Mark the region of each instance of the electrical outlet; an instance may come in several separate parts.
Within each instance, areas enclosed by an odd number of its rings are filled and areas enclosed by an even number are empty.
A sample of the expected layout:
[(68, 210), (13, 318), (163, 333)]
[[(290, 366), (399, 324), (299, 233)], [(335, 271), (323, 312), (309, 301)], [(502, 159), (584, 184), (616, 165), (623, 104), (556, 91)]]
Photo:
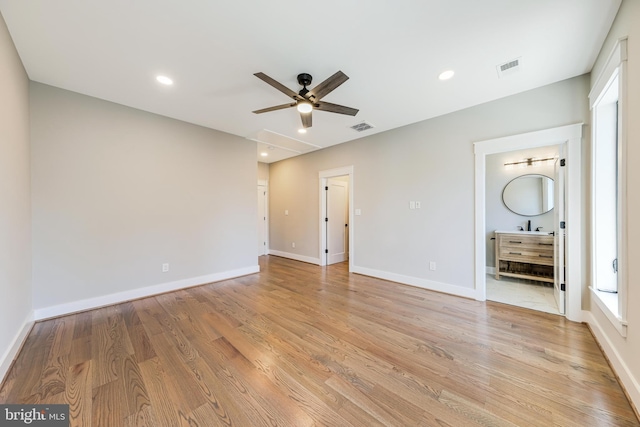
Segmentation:
[(360, 216), (361, 214), (361, 209), (355, 209), (355, 214), (356, 216)]
[(416, 207), (416, 202), (414, 201), (410, 201), (409, 204), (409, 209), (415, 209)]
[(416, 201), (415, 203), (415, 207), (416, 209), (420, 209), (421, 207), (421, 203), (420, 201)]
[(162, 266), (162, 272), (168, 272), (169, 270), (169, 263), (163, 263)]
[(436, 262), (432, 261), (429, 264), (429, 268), (431, 271), (435, 271), (436, 269)]
[(292, 242), (292, 248), (295, 248), (295, 242)]

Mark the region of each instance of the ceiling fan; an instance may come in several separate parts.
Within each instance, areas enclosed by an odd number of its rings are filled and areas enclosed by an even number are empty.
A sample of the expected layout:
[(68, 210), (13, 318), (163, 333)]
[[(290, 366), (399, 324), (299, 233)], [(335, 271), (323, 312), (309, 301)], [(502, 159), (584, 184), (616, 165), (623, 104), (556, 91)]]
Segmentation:
[(304, 129), (312, 126), (312, 118), (311, 113), (313, 109), (329, 112), (355, 116), (360, 110), (344, 106), (321, 101), (321, 99), (350, 78), (342, 72), (338, 71), (311, 90), (307, 89), (312, 80), (312, 76), (306, 73), (302, 73), (297, 76), (298, 83), (304, 87), (297, 93), (261, 72), (255, 73), (254, 75), (294, 100), (295, 102), (280, 105), (253, 111), (253, 113), (258, 114), (293, 107), (297, 107), (300, 114)]

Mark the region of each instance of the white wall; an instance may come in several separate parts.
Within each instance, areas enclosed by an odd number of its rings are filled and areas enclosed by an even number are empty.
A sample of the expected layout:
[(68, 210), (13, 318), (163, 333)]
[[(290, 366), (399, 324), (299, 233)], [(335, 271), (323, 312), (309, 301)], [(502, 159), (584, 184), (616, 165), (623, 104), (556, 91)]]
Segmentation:
[[(582, 76), (394, 130), (366, 137), (270, 165), (271, 249), (311, 258), (319, 257), (318, 171), (354, 165), (354, 209), (362, 209), (362, 216), (354, 216), (355, 249), (352, 255), (354, 264), (360, 271), (381, 273), (385, 277), (418, 285), (465, 295), (474, 288), (474, 165), (473, 142), (580, 122), (588, 122), (588, 76)], [(421, 209), (409, 210), (411, 200), (421, 202)], [(429, 261), (436, 261), (436, 271), (429, 271)], [(296, 241), (296, 248), (291, 248), (291, 241)]]
[[(236, 136), (170, 119), (64, 90), (31, 82), (31, 107), (33, 240), (33, 302), (37, 318), (114, 302), (122, 299), (244, 273), (257, 269), (256, 242), (257, 228), (255, 143)], [(169, 272), (161, 272), (162, 263), (169, 263)]]
[(268, 181), (269, 179), (269, 163), (258, 162), (258, 181)]
[(493, 154), (486, 156), (486, 175), (485, 179), (486, 211), (485, 223), (486, 227), (486, 266), (495, 268), (495, 243), (493, 239), (495, 230), (517, 230), (518, 225), (526, 229), (527, 221), (531, 220), (533, 231), (538, 227), (543, 227), (543, 231), (553, 231), (554, 225), (554, 214), (553, 210), (544, 214), (530, 217), (519, 215), (509, 210), (502, 201), (502, 193), (505, 186), (516, 177), (527, 174), (536, 174), (543, 175), (553, 178), (554, 174), (554, 164), (541, 164), (537, 167), (529, 166), (525, 168), (515, 167), (511, 169), (506, 168), (503, 164), (529, 158), (546, 158), (558, 156), (558, 149), (554, 147), (541, 148)]
[(257, 177), (258, 181), (264, 182), (269, 180), (269, 164), (267, 163), (262, 162), (258, 162), (257, 171), (258, 176)]
[(4, 376), (21, 341), (29, 326), (31, 318), (31, 293), (30, 196), (29, 135), (29, 113), (28, 78), (16, 51), (3, 19), (0, 14), (0, 261), (0, 379)]
[(591, 316), (590, 322), (598, 338), (631, 397), (637, 409), (640, 409), (640, 312), (637, 308), (640, 301), (640, 271), (634, 265), (640, 258), (640, 225), (637, 220), (640, 216), (640, 188), (637, 184), (640, 180), (640, 170), (637, 166), (640, 161), (640, 120), (640, 49), (640, 3), (636, 0), (624, 0), (592, 71), (591, 84), (595, 83), (617, 40), (628, 35), (627, 92), (627, 133), (628, 149), (626, 158), (627, 166), (627, 210), (628, 226), (626, 232), (628, 241), (627, 254), (629, 265), (620, 267), (627, 269), (628, 287), (627, 338), (622, 337), (605, 316), (595, 303), (591, 304), (590, 312)]

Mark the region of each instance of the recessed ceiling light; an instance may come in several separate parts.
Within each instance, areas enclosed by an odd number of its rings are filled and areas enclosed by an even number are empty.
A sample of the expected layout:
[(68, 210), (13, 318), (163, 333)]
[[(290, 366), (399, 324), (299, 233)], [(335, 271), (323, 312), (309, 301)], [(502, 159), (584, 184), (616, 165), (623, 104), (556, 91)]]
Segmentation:
[(299, 128), (301, 129), (298, 129), (298, 133), (303, 134), (307, 133), (307, 129), (303, 128)]
[(268, 155), (268, 153), (266, 152), (262, 152), (261, 155), (263, 157), (267, 157)]
[(173, 84), (173, 80), (170, 78), (166, 76), (160, 75), (159, 74), (156, 78), (157, 81), (162, 84), (167, 85), (171, 85)]
[(443, 72), (439, 75), (439, 79), (442, 80), (447, 80), (453, 77), (454, 73), (455, 74), (453, 70), (448, 70)]

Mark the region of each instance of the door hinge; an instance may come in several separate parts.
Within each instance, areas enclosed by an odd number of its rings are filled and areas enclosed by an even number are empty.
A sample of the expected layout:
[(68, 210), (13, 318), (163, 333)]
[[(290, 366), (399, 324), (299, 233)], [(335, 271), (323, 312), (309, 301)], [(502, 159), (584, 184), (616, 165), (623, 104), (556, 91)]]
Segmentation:
[(560, 289), (561, 291), (565, 291), (565, 286), (567, 286), (563, 283), (561, 284), (560, 285)]
[(566, 222), (564, 221), (560, 221), (560, 229), (565, 229), (566, 227)]
[(328, 191), (329, 187), (327, 186), (325, 186), (325, 190)]
[(328, 252), (328, 249), (325, 249), (325, 254), (328, 254), (329, 250)]
[(561, 167), (565, 167), (566, 165), (566, 158), (565, 160), (564, 158), (560, 160), (560, 165)]
[(326, 216), (325, 221), (326, 222), (328, 222), (328, 218)]

